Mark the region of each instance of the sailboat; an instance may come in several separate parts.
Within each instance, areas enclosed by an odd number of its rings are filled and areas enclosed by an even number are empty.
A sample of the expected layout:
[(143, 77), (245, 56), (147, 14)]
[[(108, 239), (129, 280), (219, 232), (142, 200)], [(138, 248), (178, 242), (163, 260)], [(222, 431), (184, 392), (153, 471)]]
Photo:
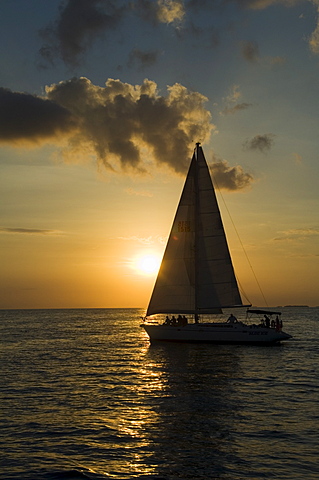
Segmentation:
[[(215, 193), (208, 166), (200, 143), (196, 143), (194, 152), (158, 274), (142, 326), (148, 335), (151, 342), (160, 341), (228, 343), (255, 343), (260, 344), (275, 343), (292, 338), (289, 334), (283, 332), (279, 319), (280, 313), (267, 310), (249, 310), (250, 304), (244, 305), (239, 290)], [(212, 315), (222, 315), (224, 309), (236, 309), (240, 307), (248, 307), (248, 312), (265, 315), (266, 323), (253, 324), (238, 320), (233, 314), (227, 319), (211, 321)], [(270, 323), (268, 315), (276, 315), (276, 322)]]

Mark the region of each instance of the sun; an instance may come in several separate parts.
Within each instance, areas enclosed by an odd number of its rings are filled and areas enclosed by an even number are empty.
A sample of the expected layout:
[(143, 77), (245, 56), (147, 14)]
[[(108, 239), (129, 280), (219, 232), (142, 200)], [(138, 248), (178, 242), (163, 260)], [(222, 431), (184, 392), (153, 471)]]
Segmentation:
[(160, 264), (160, 260), (161, 261), (159, 256), (155, 254), (147, 254), (145, 255), (141, 255), (136, 258), (135, 263), (135, 269), (141, 274), (147, 275), (151, 275), (157, 272), (159, 268)]

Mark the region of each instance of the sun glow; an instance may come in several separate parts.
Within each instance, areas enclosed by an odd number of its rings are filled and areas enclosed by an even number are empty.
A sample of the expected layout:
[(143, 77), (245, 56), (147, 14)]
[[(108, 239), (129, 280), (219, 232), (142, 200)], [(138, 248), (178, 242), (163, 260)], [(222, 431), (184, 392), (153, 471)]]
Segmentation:
[(157, 272), (160, 266), (160, 264), (161, 260), (159, 256), (155, 254), (146, 254), (148, 255), (143, 255), (139, 256), (135, 259), (134, 266), (135, 269), (141, 274), (147, 275), (151, 275)]

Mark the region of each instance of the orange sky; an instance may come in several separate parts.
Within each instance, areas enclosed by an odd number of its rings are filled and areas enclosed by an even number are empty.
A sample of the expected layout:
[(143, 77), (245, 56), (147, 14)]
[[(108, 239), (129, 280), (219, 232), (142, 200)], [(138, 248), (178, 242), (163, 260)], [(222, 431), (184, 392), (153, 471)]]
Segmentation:
[[(0, 43), (0, 274), (0, 308), (146, 307), (151, 293), (156, 273), (143, 271), (136, 257), (162, 254), (175, 212), (195, 142), (202, 141), (206, 158), (221, 191), (269, 306), (293, 304), (319, 305), (318, 196), (318, 110), (316, 100), (319, 95), (319, 44), (318, 1), (298, 0), (294, 2), (247, 0), (245, 7), (238, 1), (208, 2), (188, 2), (179, 0), (146, 2), (124, 1), (108, 10), (109, 2), (61, 2), (57, 0), (46, 2), (16, 0), (3, 3), (0, 24), (4, 41)], [(218, 194), (237, 276), (252, 303), (262, 307), (265, 303), (242, 251), (225, 206)], [(87, 23), (92, 16), (98, 20), (94, 26)]]
[[(30, 170), (27, 166), (22, 177), (7, 183), (7, 195), (12, 210), (16, 211), (20, 230), (13, 226), (2, 231), (1, 308), (139, 307), (146, 307), (155, 278), (155, 272), (145, 272), (139, 262), (144, 256), (162, 255), (183, 183), (183, 177), (170, 175), (166, 172), (156, 176), (130, 180), (114, 175), (111, 180), (97, 174), (93, 167), (65, 166), (47, 167), (33, 167), (31, 174), (27, 179)], [(252, 189), (249, 193), (222, 193), (269, 306), (287, 304), (317, 304), (317, 290), (318, 268), (311, 255), (317, 248), (311, 231), (289, 230), (284, 223), (279, 233), (278, 226), (288, 206), (279, 204), (275, 223), (273, 207), (265, 202), (263, 214)], [(229, 218), (222, 199), (218, 194), (235, 266), (239, 280), (252, 303), (264, 306), (263, 299)], [(28, 212), (32, 214), (32, 221), (25, 222)]]

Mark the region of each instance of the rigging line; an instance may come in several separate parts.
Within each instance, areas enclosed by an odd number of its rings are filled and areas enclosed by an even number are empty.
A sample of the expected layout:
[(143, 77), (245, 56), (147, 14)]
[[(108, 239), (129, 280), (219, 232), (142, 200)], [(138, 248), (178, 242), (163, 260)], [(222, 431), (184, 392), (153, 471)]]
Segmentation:
[[(248, 264), (251, 270), (262, 297), (264, 301), (266, 306), (268, 307), (268, 304), (260, 284), (255, 273), (243, 244), (240, 237), (236, 227), (229, 210), (223, 196), (219, 187), (218, 183), (214, 177), (213, 176), (213, 180), (221, 197), (223, 202), (234, 229), (243, 251), (246, 258)], [(239, 285), (245, 296), (247, 300), (251, 303), (246, 294), (239, 281), (238, 280)]]

